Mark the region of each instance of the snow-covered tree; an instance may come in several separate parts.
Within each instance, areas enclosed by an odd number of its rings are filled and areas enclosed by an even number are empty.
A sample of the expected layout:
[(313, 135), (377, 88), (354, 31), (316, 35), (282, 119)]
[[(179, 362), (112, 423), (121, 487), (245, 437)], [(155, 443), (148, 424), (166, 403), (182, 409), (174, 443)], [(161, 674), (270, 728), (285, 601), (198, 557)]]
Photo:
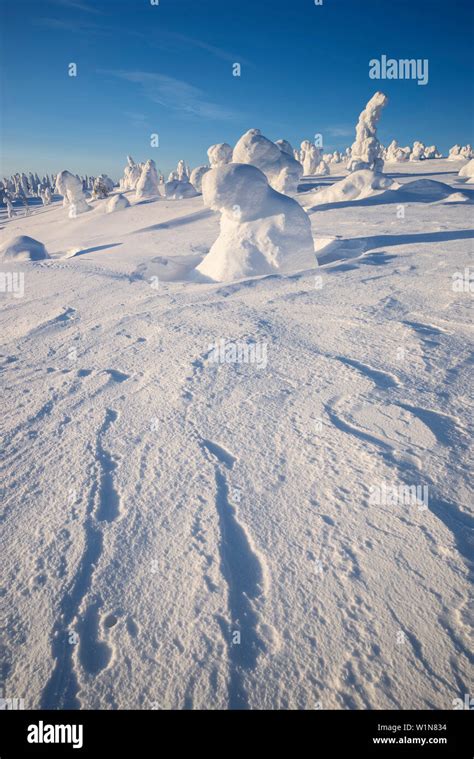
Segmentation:
[(57, 175), (56, 182), (56, 191), (63, 196), (63, 206), (69, 207), (69, 217), (73, 218), (92, 209), (87, 202), (82, 187), (82, 181), (76, 176), (66, 170), (64, 170)]
[(210, 172), (210, 167), (206, 165), (202, 165), (194, 168), (191, 173), (190, 178), (190, 182), (198, 193), (202, 193), (202, 179), (205, 173)]
[(226, 143), (219, 143), (209, 147), (207, 153), (211, 167), (214, 168), (230, 163), (232, 160), (232, 147)]
[(153, 159), (149, 159), (145, 164), (141, 172), (141, 175), (136, 185), (136, 198), (141, 199), (160, 196), (157, 170), (156, 165)]
[(300, 161), (303, 167), (303, 176), (310, 176), (315, 175), (319, 163), (321, 159), (321, 152), (315, 145), (308, 140), (304, 140), (301, 144)]
[(259, 129), (251, 129), (244, 134), (235, 145), (232, 158), (233, 163), (249, 164), (258, 167), (266, 176), (271, 186), (276, 190), (284, 193), (295, 192), (303, 171), (301, 164), (286, 152), (281, 150), (279, 146), (262, 135)]
[(356, 138), (352, 146), (351, 153), (351, 159), (348, 165), (348, 170), (353, 171), (364, 169), (371, 169), (380, 172), (383, 170), (382, 147), (377, 137), (377, 124), (380, 118), (381, 113), (388, 101), (387, 96), (381, 92), (376, 92), (366, 105), (365, 109), (361, 113), (356, 128)]
[(215, 281), (228, 281), (245, 277), (278, 272), (286, 272), (312, 268), (316, 266), (314, 247), (309, 218), (295, 200), (277, 192), (270, 186), (264, 173), (254, 166), (240, 163), (233, 163), (213, 170), (204, 175), (202, 184), (204, 204), (221, 213), (220, 234), (197, 269), (203, 275)]
[(135, 190), (142, 173), (143, 164), (136, 164), (131, 156), (127, 156), (127, 165), (124, 170), (124, 175), (119, 184), (121, 191)]

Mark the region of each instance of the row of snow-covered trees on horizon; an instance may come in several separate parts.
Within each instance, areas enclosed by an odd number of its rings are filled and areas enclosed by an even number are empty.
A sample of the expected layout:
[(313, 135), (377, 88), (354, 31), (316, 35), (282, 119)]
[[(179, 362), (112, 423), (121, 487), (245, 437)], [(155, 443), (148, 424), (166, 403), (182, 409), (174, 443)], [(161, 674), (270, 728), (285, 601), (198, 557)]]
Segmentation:
[[(353, 144), (342, 153), (337, 150), (331, 153), (326, 152), (315, 142), (305, 139), (297, 150), (286, 140), (280, 139), (273, 142), (262, 135), (259, 129), (249, 129), (237, 142), (233, 149), (228, 143), (213, 144), (207, 151), (209, 163), (192, 169), (181, 159), (176, 169), (169, 174), (167, 182), (152, 159), (137, 164), (129, 155), (119, 186), (120, 193), (134, 191), (137, 200), (163, 196), (169, 199), (181, 199), (201, 194), (204, 175), (212, 169), (232, 163), (250, 164), (262, 171), (273, 189), (284, 194), (296, 192), (302, 176), (323, 176), (331, 173), (330, 164), (341, 164), (350, 172), (369, 170), (382, 173), (384, 163), (428, 160), (443, 157), (435, 145), (427, 146), (416, 140), (412, 146), (401, 147), (395, 139), (386, 148), (377, 138), (377, 124), (389, 99), (381, 92), (376, 92), (359, 116)], [(0, 198), (7, 207), (9, 216), (14, 215), (13, 200), (20, 200), (29, 213), (28, 198), (37, 197), (46, 205), (51, 204), (54, 191), (63, 196), (63, 205), (68, 206), (71, 216), (91, 209), (86, 199), (104, 199), (114, 190), (115, 184), (105, 173), (95, 177), (81, 177), (65, 170), (54, 176), (18, 173), (0, 182)], [(474, 155), (471, 145), (462, 146), (457, 144), (450, 149), (448, 161), (471, 160)], [(123, 207), (125, 197), (112, 207)]]

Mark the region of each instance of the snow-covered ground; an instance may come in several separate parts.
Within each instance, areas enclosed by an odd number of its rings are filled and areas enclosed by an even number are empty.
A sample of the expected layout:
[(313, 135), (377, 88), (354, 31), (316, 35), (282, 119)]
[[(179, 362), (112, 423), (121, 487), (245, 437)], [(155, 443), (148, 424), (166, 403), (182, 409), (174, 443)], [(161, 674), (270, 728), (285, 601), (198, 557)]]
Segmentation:
[[(459, 163), (434, 160), (385, 165), (385, 172), (403, 186), (365, 198), (314, 205), (314, 186), (326, 186), (347, 174), (341, 165), (331, 165), (333, 176), (310, 178), (296, 197), (309, 211), (320, 266), (313, 270), (216, 284), (193, 281), (189, 276), (219, 235), (219, 214), (204, 208), (202, 198), (138, 201), (128, 192), (131, 207), (105, 215), (106, 200), (92, 202), (93, 210), (70, 220), (60, 201), (8, 222), (1, 212), (1, 242), (22, 234), (43, 242), (52, 258), (31, 263), (1, 262), (1, 271), (24, 273), (24, 296), (1, 294), (3, 433), (2, 564), (5, 581), (2, 602), (7, 613), (2, 662), (6, 696), (25, 699), (25, 708), (359, 708), (452, 708), (453, 700), (469, 692), (468, 579), (473, 520), (469, 488), (469, 448), (472, 294), (465, 268), (472, 266), (472, 189), (458, 177)], [(450, 195), (428, 184), (403, 189), (412, 180), (439, 180), (463, 195)], [(404, 485), (418, 487), (424, 501), (386, 496)], [(235, 363), (230, 342), (251, 353), (253, 363)]]

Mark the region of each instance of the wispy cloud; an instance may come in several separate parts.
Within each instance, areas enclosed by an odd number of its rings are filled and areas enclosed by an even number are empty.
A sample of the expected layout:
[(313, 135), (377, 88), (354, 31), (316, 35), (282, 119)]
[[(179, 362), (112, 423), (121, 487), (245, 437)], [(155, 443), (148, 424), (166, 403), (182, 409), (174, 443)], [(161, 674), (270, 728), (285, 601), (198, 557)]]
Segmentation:
[(347, 137), (355, 135), (355, 125), (346, 126), (335, 126), (327, 127), (324, 131), (325, 133), (330, 135), (334, 137)]
[(95, 7), (86, 3), (81, 0), (48, 0), (52, 3), (72, 10), (78, 10), (97, 15), (103, 15), (103, 12)]
[(32, 18), (32, 24), (41, 28), (56, 31), (68, 31), (79, 34), (86, 34), (90, 36), (96, 35), (99, 36), (133, 36), (145, 40), (147, 36), (142, 33), (131, 29), (123, 28), (118, 28), (104, 24), (91, 21), (78, 20), (74, 19), (67, 20), (47, 17)]
[(236, 117), (236, 113), (222, 106), (207, 99), (206, 94), (198, 88), (184, 81), (160, 74), (140, 71), (102, 70), (101, 73), (111, 75), (140, 86), (144, 96), (153, 102), (185, 115), (206, 119), (221, 120), (230, 120)]
[(168, 40), (172, 42), (180, 43), (185, 46), (189, 46), (204, 50), (216, 57), (233, 63), (237, 62), (241, 64), (253, 67), (252, 63), (241, 56), (237, 53), (208, 43), (202, 40), (186, 35), (180, 33), (170, 32), (162, 29), (161, 34), (161, 39)]

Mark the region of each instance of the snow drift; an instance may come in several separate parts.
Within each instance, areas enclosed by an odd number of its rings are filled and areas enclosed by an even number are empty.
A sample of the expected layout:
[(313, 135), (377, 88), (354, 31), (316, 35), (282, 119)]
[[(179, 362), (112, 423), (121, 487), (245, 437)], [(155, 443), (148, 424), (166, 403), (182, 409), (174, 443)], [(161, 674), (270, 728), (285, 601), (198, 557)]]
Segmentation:
[(234, 163), (207, 172), (202, 179), (203, 197), (206, 206), (221, 212), (220, 234), (208, 253), (196, 270), (215, 281), (227, 281), (253, 276), (312, 268), (316, 265), (313, 240), (309, 218), (297, 202), (271, 188), (264, 173), (252, 165)]
[(376, 194), (380, 191), (390, 188), (393, 184), (392, 180), (381, 174), (366, 169), (354, 172), (338, 182), (330, 186), (308, 195), (305, 199), (305, 206), (339, 202), (365, 198)]
[(0, 259), (6, 261), (34, 261), (47, 259), (51, 258), (44, 245), (44, 244), (28, 236), (21, 235), (13, 238), (7, 241), (0, 249)]
[(468, 179), (469, 183), (474, 177), (474, 159), (472, 159), (460, 169), (458, 176)]
[(106, 213), (111, 213), (130, 207), (130, 203), (128, 199), (122, 194), (118, 194), (113, 196), (107, 201), (106, 206)]

